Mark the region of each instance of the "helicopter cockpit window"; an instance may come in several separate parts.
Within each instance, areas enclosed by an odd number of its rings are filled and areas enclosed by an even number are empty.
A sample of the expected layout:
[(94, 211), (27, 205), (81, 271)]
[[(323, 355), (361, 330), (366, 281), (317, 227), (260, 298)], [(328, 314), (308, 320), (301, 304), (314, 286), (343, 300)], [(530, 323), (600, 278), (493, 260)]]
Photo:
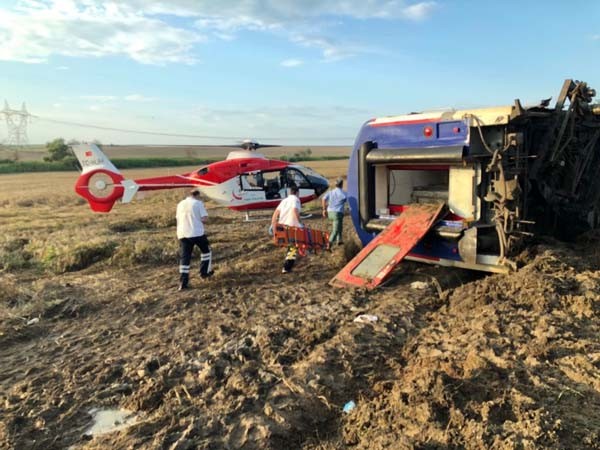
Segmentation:
[(310, 178), (311, 176), (314, 177), (320, 178), (322, 176), (320, 175), (312, 169), (307, 167), (303, 167), (302, 172), (304, 175)]
[(287, 172), (288, 185), (294, 184), (299, 188), (303, 188), (307, 189), (312, 187), (310, 183), (307, 179), (299, 170), (295, 169), (288, 169)]

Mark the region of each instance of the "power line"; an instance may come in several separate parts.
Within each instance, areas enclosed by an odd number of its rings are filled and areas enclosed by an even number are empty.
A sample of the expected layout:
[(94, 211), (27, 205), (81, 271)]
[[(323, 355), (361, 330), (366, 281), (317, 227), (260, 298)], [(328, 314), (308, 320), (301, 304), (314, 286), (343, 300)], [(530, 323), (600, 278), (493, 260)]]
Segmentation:
[[(108, 131), (112, 131), (135, 134), (140, 134), (158, 136), (192, 138), (211, 139), (234, 140), (241, 140), (247, 138), (247, 136), (228, 136), (206, 135), (175, 133), (160, 132), (144, 130), (138, 130), (123, 128), (111, 127), (86, 123), (74, 122), (37, 116), (30, 116), (39, 120), (52, 123)], [(308, 139), (305, 137), (261, 137), (256, 139), (268, 141), (281, 141), (290, 140), (295, 141)], [(308, 140), (319, 140), (323, 141), (342, 140), (352, 140), (355, 138), (343, 137), (312, 137)]]

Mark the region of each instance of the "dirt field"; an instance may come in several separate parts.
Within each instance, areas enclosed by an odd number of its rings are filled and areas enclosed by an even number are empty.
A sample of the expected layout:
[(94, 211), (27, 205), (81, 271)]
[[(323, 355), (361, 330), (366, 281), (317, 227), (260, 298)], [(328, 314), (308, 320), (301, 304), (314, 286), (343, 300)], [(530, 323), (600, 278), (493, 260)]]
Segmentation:
[[(600, 449), (600, 234), (589, 234), (573, 245), (541, 240), (520, 255), (517, 274), (488, 276), (415, 264), (402, 265), (382, 289), (372, 292), (337, 290), (327, 284), (353, 251), (351, 223), (345, 222), (345, 245), (326, 255), (310, 255), (300, 261), (294, 274), (279, 274), (284, 253), (269, 242), (266, 222), (241, 223), (241, 215), (209, 204), (207, 232), (213, 247), (216, 275), (206, 283), (192, 273), (192, 291), (177, 293), (177, 249), (173, 214), (181, 192), (156, 193), (130, 205), (118, 205), (110, 215), (95, 216), (72, 192), (74, 173), (0, 176), (0, 422), (0, 448), (21, 449), (294, 449), (439, 449)], [(110, 433), (89, 435), (95, 408), (120, 408), (136, 414), (131, 425)], [(345, 172), (343, 160), (308, 164), (331, 179)], [(364, 313), (378, 316), (377, 323), (356, 323), (353, 319)], [(169, 169), (126, 172), (131, 176), (167, 173)], [(324, 227), (323, 219), (313, 218), (309, 224)], [(342, 409), (351, 400), (357, 405), (346, 413)], [(424, 289), (410, 287), (419, 280)]]

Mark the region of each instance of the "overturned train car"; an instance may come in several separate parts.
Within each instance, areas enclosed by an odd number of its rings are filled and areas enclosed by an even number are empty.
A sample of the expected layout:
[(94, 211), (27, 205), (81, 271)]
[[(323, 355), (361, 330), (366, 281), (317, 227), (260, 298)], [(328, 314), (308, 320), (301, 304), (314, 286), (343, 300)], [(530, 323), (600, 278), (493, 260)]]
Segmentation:
[(526, 108), (517, 99), (513, 106), (422, 113), (373, 119), (363, 125), (353, 147), (348, 174), (348, 191), (353, 223), (364, 246), (412, 204), (444, 202), (446, 208), (435, 224), (405, 258), (429, 263), (495, 272), (507, 272), (515, 265), (510, 260), (524, 238), (539, 233), (570, 239), (600, 223), (600, 106), (591, 104), (596, 92), (583, 82), (566, 80), (554, 106), (550, 107), (550, 99)]

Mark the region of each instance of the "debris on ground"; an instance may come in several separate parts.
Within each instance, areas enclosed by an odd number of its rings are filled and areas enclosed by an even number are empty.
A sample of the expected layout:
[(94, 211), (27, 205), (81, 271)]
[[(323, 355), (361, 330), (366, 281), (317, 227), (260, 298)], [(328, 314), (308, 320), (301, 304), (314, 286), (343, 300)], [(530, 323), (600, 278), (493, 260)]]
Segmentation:
[(369, 314), (361, 314), (354, 319), (353, 322), (360, 323), (374, 323), (378, 321), (379, 317), (375, 315)]

